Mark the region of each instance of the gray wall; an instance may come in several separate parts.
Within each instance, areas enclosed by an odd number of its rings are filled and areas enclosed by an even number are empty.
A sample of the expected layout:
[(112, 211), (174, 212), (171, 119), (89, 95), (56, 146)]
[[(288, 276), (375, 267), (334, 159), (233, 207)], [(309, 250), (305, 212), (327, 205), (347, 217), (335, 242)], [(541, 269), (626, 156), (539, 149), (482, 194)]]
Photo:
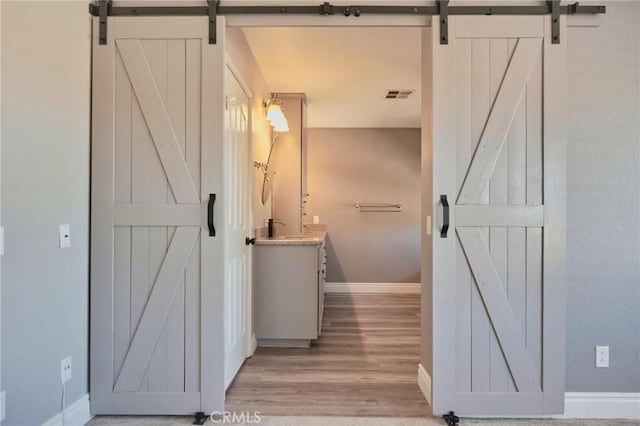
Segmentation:
[[(327, 258), (329, 282), (402, 283), (420, 283), (420, 236), (421, 182), (420, 129), (352, 129), (344, 128), (326, 129), (314, 128), (308, 130), (308, 191), (310, 195), (305, 223), (310, 223), (314, 215), (319, 215), (320, 222), (328, 225), (329, 234)], [(400, 213), (357, 213), (354, 203), (401, 203), (404, 210)]]
[[(568, 206), (567, 247), (568, 274), (567, 385), (568, 391), (601, 391), (640, 392), (640, 85), (640, 1), (621, 2), (607, 2), (607, 14), (602, 16), (600, 28), (570, 28), (568, 39)], [(610, 369), (594, 368), (594, 349), (596, 345), (610, 345)]]
[[(67, 385), (67, 404), (71, 403), (87, 393), (88, 329), (88, 239), (89, 195), (90, 23), (85, 2), (2, 2), (2, 160), (1, 169), (3, 218), (6, 236), (6, 247), (2, 272), (2, 384), (7, 393), (7, 417), (3, 425), (38, 425), (60, 412), (61, 404), (60, 361), (69, 354), (73, 359), (73, 378)], [(58, 249), (58, 226), (61, 222), (70, 224), (72, 248)]]

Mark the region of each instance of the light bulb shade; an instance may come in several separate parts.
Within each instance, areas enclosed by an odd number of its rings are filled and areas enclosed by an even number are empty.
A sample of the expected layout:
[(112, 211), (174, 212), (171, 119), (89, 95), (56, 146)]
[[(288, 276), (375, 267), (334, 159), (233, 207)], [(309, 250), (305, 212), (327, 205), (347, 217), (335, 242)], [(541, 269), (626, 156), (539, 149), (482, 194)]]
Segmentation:
[(267, 118), (271, 123), (276, 122), (284, 117), (282, 110), (282, 109), (279, 105), (275, 104), (271, 104), (268, 108), (267, 113)]
[(267, 119), (269, 120), (275, 131), (281, 132), (285, 132), (289, 131), (288, 123), (280, 105), (274, 104), (270, 104), (267, 110)]
[(278, 132), (287, 132), (290, 130), (286, 118), (283, 116), (281, 121), (275, 122), (277, 123), (272, 123), (274, 130)]
[(281, 116), (271, 122), (271, 124), (276, 131), (287, 131), (288, 129), (288, 123), (285, 117)]

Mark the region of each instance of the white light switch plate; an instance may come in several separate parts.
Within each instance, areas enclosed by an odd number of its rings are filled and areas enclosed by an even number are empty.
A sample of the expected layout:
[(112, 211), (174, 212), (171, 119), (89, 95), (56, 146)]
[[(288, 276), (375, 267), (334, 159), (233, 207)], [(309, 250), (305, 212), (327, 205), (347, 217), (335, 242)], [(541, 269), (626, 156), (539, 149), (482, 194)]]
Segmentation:
[(430, 236), (431, 234), (432, 236), (432, 218), (429, 214), (426, 218), (426, 235)]
[(67, 248), (71, 246), (70, 225), (68, 224), (61, 224), (59, 228), (59, 244), (60, 248)]
[(596, 346), (596, 367), (599, 368), (608, 368), (609, 366), (609, 347), (607, 346)]
[(0, 256), (4, 255), (4, 227), (2, 226), (0, 226)]

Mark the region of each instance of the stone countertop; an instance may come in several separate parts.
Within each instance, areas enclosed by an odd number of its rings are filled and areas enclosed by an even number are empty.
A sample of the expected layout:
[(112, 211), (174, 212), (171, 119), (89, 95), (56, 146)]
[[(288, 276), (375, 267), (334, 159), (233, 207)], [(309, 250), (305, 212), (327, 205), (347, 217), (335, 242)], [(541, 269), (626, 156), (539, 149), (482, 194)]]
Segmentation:
[(256, 238), (255, 245), (265, 246), (266, 245), (289, 246), (304, 245), (320, 245), (324, 242), (327, 233), (325, 225), (305, 225), (305, 231), (301, 234), (293, 234), (277, 235), (272, 238), (264, 237), (260, 237)]

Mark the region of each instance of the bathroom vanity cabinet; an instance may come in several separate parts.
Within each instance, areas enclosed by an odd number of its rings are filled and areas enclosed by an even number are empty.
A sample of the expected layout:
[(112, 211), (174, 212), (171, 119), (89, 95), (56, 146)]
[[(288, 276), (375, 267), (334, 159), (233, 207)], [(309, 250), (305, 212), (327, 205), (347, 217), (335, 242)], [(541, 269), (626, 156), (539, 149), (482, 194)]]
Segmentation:
[(325, 236), (312, 237), (283, 237), (271, 240), (258, 240), (254, 249), (255, 327), (258, 346), (308, 347), (311, 340), (317, 339), (321, 332), (324, 304), (324, 288), (326, 281), (326, 259)]

